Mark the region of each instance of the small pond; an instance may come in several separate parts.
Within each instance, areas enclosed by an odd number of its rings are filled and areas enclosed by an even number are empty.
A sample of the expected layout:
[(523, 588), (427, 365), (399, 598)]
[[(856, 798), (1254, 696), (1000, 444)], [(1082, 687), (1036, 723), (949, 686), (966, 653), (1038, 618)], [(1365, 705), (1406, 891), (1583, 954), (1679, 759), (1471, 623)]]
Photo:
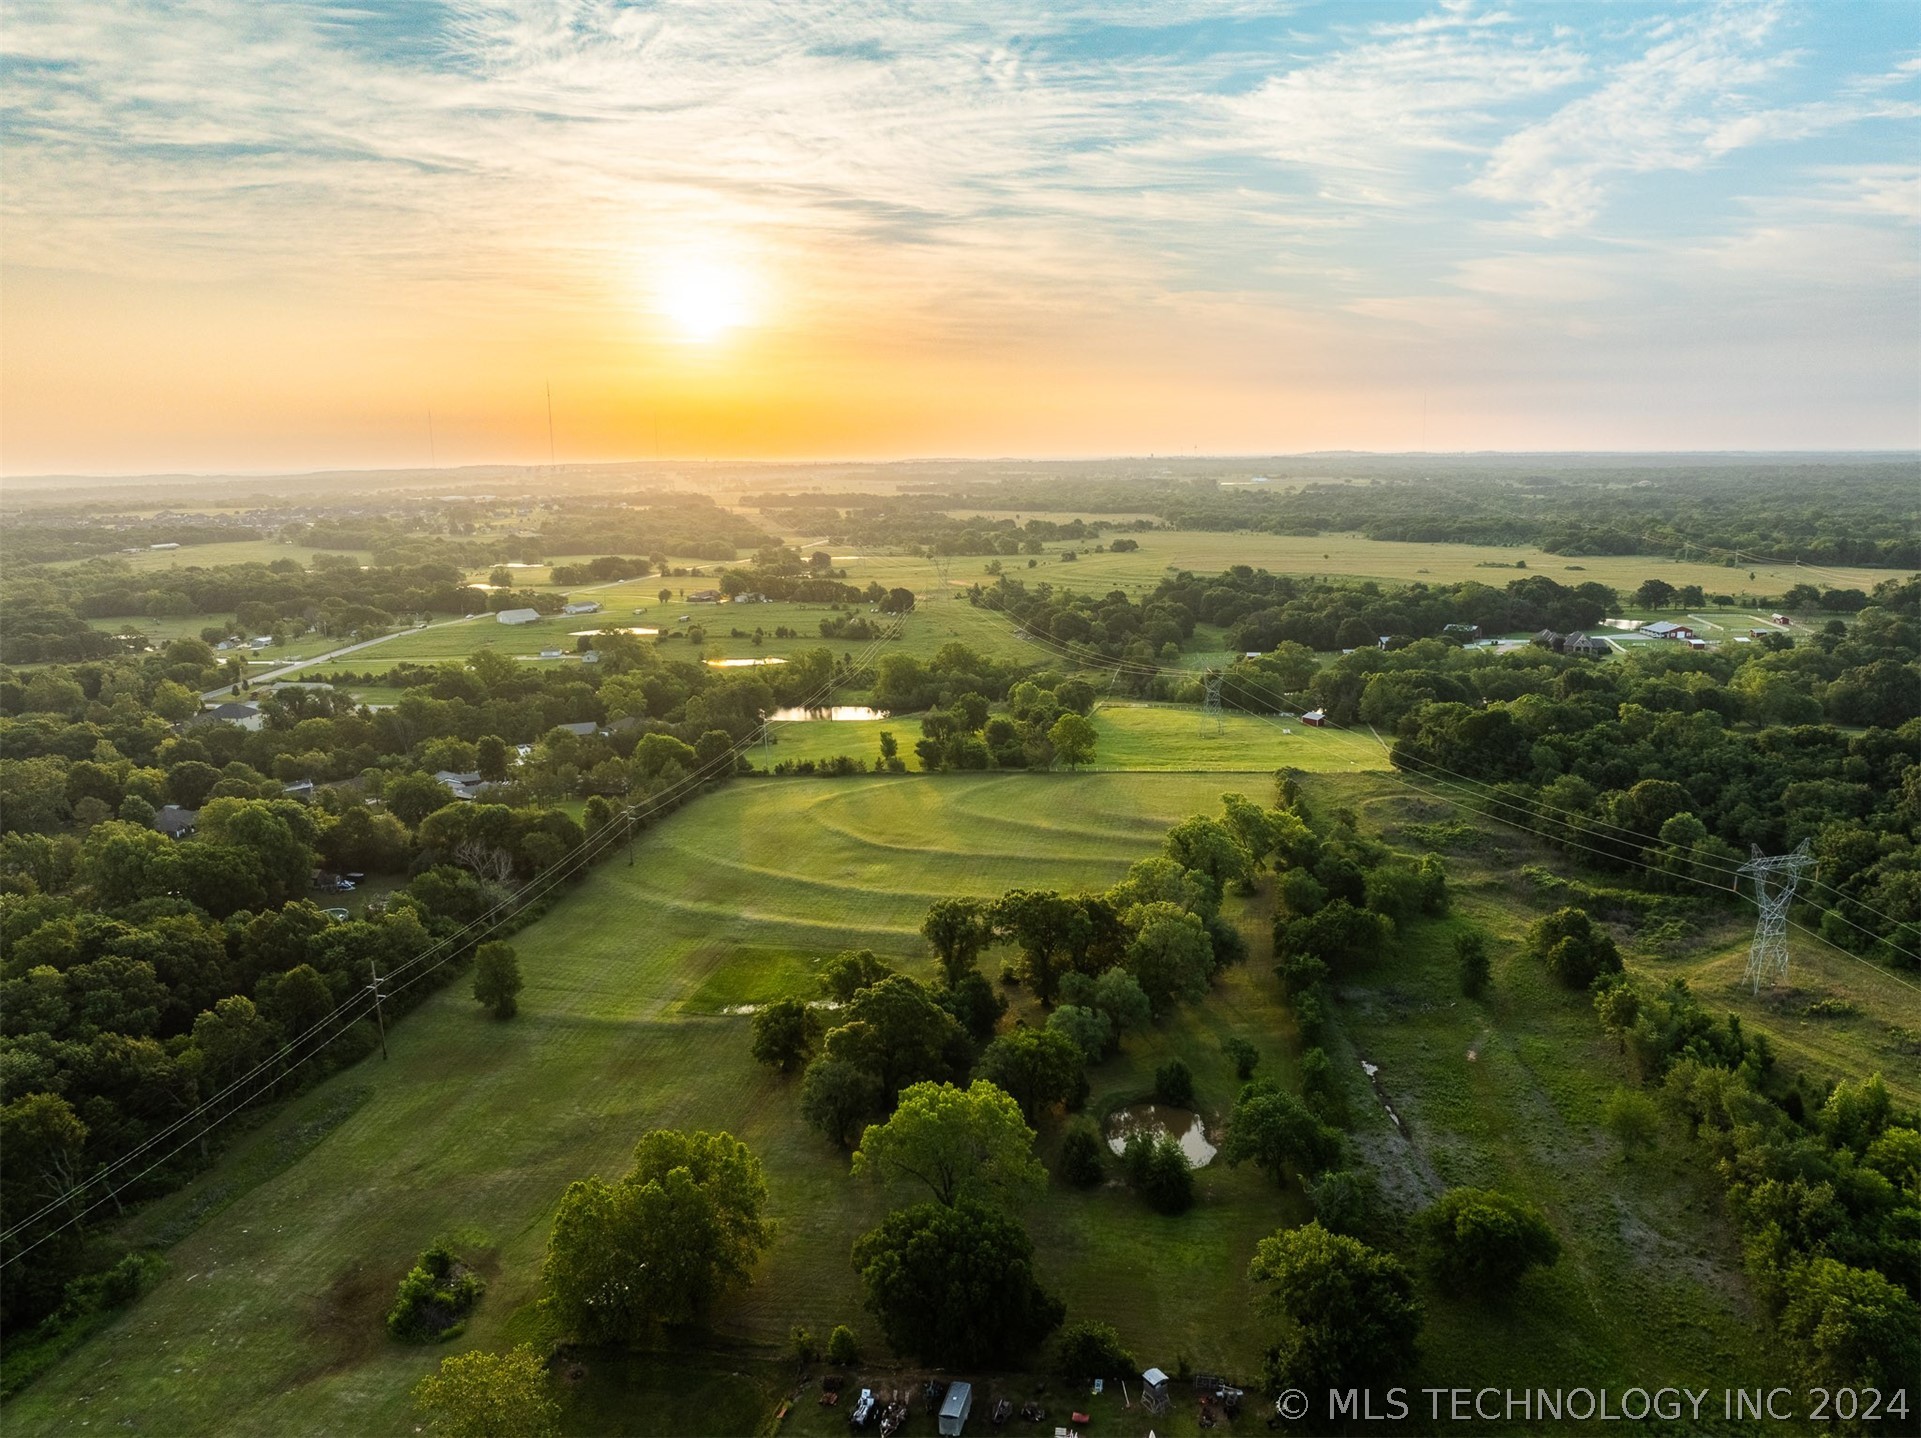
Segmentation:
[(1106, 1134), (1109, 1147), (1117, 1155), (1123, 1151), (1128, 1138), (1136, 1132), (1170, 1136), (1177, 1140), (1191, 1168), (1205, 1167), (1216, 1156), (1216, 1147), (1207, 1140), (1202, 1117), (1190, 1110), (1144, 1101), (1118, 1110), (1107, 1119)]
[(753, 658), (731, 658), (709, 659), (705, 661), (708, 666), (725, 668), (752, 667), (783, 664), (787, 662), (785, 658), (774, 656)]
[(623, 633), (641, 636), (655, 636), (659, 633), (658, 629), (650, 627), (631, 627), (621, 627), (570, 631), (570, 637), (584, 637), (612, 633)]
[(774, 710), (769, 718), (778, 722), (816, 721), (820, 720), (843, 721), (879, 720), (889, 718), (889, 712), (867, 706), (849, 705), (788, 707)]

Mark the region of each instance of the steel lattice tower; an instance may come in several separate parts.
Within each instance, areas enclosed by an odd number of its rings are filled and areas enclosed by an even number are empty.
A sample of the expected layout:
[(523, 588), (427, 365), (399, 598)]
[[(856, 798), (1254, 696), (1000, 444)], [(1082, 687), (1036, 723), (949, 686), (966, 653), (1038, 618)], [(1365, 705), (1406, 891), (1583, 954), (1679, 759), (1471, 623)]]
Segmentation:
[(1222, 677), (1220, 670), (1210, 669), (1204, 672), (1204, 701), (1201, 723), (1201, 734), (1206, 737), (1218, 737), (1224, 730), (1224, 719), (1220, 696)]
[(1789, 955), (1787, 933), (1789, 907), (1802, 873), (1815, 862), (1805, 838), (1795, 851), (1785, 856), (1764, 856), (1758, 846), (1752, 846), (1752, 857), (1737, 873), (1752, 877), (1759, 914), (1745, 976), (1756, 993), (1764, 982), (1774, 985), (1786, 977)]

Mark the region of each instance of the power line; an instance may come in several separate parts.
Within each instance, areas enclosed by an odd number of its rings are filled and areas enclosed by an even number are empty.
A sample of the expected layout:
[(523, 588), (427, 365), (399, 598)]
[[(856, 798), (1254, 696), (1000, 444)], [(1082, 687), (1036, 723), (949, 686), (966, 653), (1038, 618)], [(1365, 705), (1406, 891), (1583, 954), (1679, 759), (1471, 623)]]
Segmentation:
[[(408, 959), (386, 976), (331, 1011), (213, 1095), (0, 1234), (0, 1241), (11, 1240), (200, 1118), (214, 1112), (221, 1101), (269, 1069), (276, 1070), (273, 1082), (299, 1068), (345, 1034), (346, 1026), (282, 1069), (278, 1062), (336, 1021), (347, 1017), (373, 994), (377, 1011), (380, 985), (394, 980), (440, 953), (442, 957), (384, 995), (389, 999), (432, 973), (462, 948), (462, 940), (479, 929), (491, 930), (499, 919), (501, 904), (497, 903), (484, 915)], [(600, 853), (634, 837), (635, 817), (646, 818), (719, 773), (751, 745), (750, 735), (658, 795), (646, 796), (647, 814), (637, 816), (638, 805), (627, 805), (620, 824), (610, 824), (515, 895), (522, 910), (562, 882), (585, 869)], [(203, 1122), (193, 1135), (59, 1224), (0, 1262), (0, 1268), (11, 1264), (176, 1156), (261, 1095), (255, 1093)], [(901, 636), (905, 615), (897, 616), (891, 633), (871, 642), (862, 652), (863, 666), (889, 639)], [(831, 673), (806, 704), (830, 695), (841, 679)], [(367, 1016), (365, 1010), (351, 1016), (356, 1021)]]

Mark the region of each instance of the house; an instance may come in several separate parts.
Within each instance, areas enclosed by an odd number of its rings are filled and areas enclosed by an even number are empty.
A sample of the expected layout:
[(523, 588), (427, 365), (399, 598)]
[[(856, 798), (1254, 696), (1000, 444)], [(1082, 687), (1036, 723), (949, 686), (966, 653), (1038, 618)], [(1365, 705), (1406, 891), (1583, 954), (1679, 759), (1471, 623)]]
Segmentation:
[(938, 1415), (938, 1431), (945, 1438), (955, 1438), (963, 1432), (964, 1425), (970, 1413), (972, 1392), (971, 1384), (964, 1382), (954, 1382), (949, 1387)]
[(1604, 657), (1612, 652), (1612, 646), (1605, 637), (1577, 632), (1567, 635), (1563, 641), (1562, 650), (1567, 655), (1581, 657)]
[(720, 590), (711, 588), (696, 591), (686, 596), (687, 602), (705, 604), (709, 603), (716, 604), (722, 600), (722, 594)]
[(1457, 622), (1444, 625), (1442, 631), (1444, 637), (1451, 636), (1459, 638), (1463, 643), (1479, 639), (1482, 633), (1480, 627), (1474, 624)]
[(563, 657), (563, 652), (559, 646), (546, 646), (540, 650), (540, 659), (558, 659)]
[(1674, 640), (1688, 640), (1696, 637), (1691, 627), (1667, 621), (1658, 621), (1642, 626), (1640, 632), (1651, 637)]
[(258, 706), (248, 702), (228, 701), (206, 710), (200, 715), (201, 721), (229, 723), (249, 732), (257, 732), (262, 727), (263, 716)]
[(512, 625), (524, 624), (537, 621), (540, 617), (539, 612), (532, 608), (517, 608), (499, 611), (496, 615), (497, 623)]
[(1555, 652), (1560, 652), (1565, 641), (1561, 634), (1553, 630), (1544, 628), (1533, 636), (1532, 643)]
[(458, 772), (442, 770), (435, 773), (433, 777), (450, 790), (456, 799), (472, 800), (492, 786), (484, 782), (478, 771)]
[(1777, 612), (1770, 615), (1771, 622), (1778, 626), (1790, 626), (1792, 622), (1789, 616)]
[(157, 812), (153, 825), (156, 831), (175, 839), (180, 839), (192, 834), (197, 827), (198, 810), (185, 808), (174, 804), (167, 804)]
[(249, 647), (254, 650), (262, 650), (270, 646), (273, 642), (272, 636), (255, 636), (249, 640)]
[(749, 592), (735, 596), (732, 602), (736, 604), (755, 604), (772, 602), (763, 594), (756, 592)]
[(283, 796), (303, 802), (311, 802), (315, 792), (315, 786), (311, 780), (303, 780), (283, 784)]
[(1327, 718), (1323, 709), (1314, 709), (1302, 714), (1302, 722), (1311, 727), (1325, 727), (1327, 723)]
[(228, 652), (235, 648), (235, 642), (230, 639), (222, 639), (214, 647), (217, 652)]
[(579, 737), (590, 737), (598, 733), (598, 725), (592, 721), (580, 721), (559, 724), (554, 727)]
[(600, 656), (596, 650), (589, 650), (582, 652), (580, 658), (580, 662), (584, 664), (597, 664), (600, 660)]
[(600, 613), (602, 608), (601, 603), (593, 601), (569, 602), (562, 607), (561, 614), (570, 616)]

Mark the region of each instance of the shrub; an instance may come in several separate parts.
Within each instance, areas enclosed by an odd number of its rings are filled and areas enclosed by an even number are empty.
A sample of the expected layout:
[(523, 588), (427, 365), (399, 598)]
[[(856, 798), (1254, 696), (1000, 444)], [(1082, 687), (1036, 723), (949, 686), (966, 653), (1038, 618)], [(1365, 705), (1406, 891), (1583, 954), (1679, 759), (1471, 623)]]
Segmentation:
[(1230, 1037), (1222, 1040), (1221, 1051), (1235, 1066), (1237, 1078), (1244, 1083), (1251, 1078), (1260, 1061), (1260, 1053), (1248, 1040), (1237, 1037)]
[(1479, 998), (1485, 991), (1491, 976), (1491, 964), (1484, 937), (1478, 932), (1470, 931), (1457, 936), (1454, 947), (1462, 993), (1469, 998)]
[(841, 1323), (831, 1331), (826, 1348), (826, 1356), (829, 1363), (841, 1367), (852, 1367), (860, 1362), (860, 1349), (854, 1332), (850, 1326)]
[(398, 1339), (414, 1342), (440, 1341), (457, 1335), (465, 1325), (463, 1321), (485, 1288), (482, 1279), (444, 1245), (436, 1245), (423, 1252), (416, 1263), (402, 1279), (386, 1322), (389, 1332)]
[(1565, 907), (1533, 924), (1529, 931), (1529, 953), (1546, 963), (1558, 981), (1570, 989), (1585, 989), (1600, 975), (1622, 971), (1622, 962), (1613, 939), (1604, 928), (1595, 925), (1585, 911), (1572, 907)]
[(1078, 1187), (1090, 1187), (1102, 1181), (1105, 1175), (1105, 1144), (1091, 1123), (1079, 1122), (1068, 1128), (1061, 1142), (1058, 1170), (1063, 1181)]
[(1155, 1096), (1158, 1101), (1176, 1107), (1191, 1108), (1194, 1101), (1194, 1089), (1191, 1071), (1182, 1060), (1174, 1059), (1158, 1067), (1155, 1073)]
[(1117, 1331), (1110, 1324), (1094, 1321), (1080, 1321), (1066, 1326), (1058, 1337), (1055, 1369), (1066, 1379), (1085, 1383), (1097, 1378), (1110, 1379), (1136, 1371), (1135, 1359), (1123, 1346)]
[(1655, 1143), (1659, 1129), (1659, 1113), (1652, 1099), (1638, 1090), (1622, 1088), (1611, 1094), (1603, 1109), (1603, 1125), (1622, 1147), (1624, 1157), (1631, 1158), (1637, 1149), (1651, 1148)]
[(1416, 1234), (1429, 1269), (1440, 1281), (1483, 1297), (1497, 1297), (1509, 1291), (1530, 1266), (1553, 1264), (1559, 1257), (1560, 1243), (1539, 1207), (1497, 1191), (1463, 1188), (1449, 1191), (1416, 1218)]
[(819, 1356), (819, 1347), (811, 1331), (803, 1325), (796, 1324), (791, 1327), (789, 1337), (790, 1352), (798, 1364), (805, 1365), (815, 1362)]
[(1170, 1215), (1182, 1213), (1192, 1206), (1194, 1200), (1192, 1171), (1178, 1142), (1165, 1134), (1155, 1138), (1141, 1131), (1129, 1137), (1122, 1156), (1123, 1168), (1131, 1185), (1158, 1212)]
[(1324, 1122), (1336, 1125), (1347, 1123), (1348, 1114), (1344, 1096), (1330, 1060), (1324, 1049), (1314, 1046), (1304, 1051), (1299, 1064), (1302, 1098), (1309, 1111)]

